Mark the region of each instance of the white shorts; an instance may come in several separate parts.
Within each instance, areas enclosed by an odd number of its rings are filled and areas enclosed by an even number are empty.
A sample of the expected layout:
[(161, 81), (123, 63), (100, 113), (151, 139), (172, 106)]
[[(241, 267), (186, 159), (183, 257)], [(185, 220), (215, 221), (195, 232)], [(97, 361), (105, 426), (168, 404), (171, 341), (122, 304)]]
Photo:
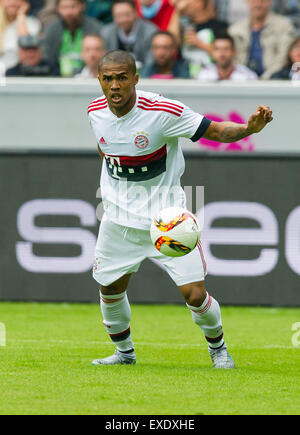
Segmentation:
[(95, 251), (95, 259), (93, 273), (94, 279), (100, 284), (104, 286), (108, 286), (123, 276), (129, 274), (137, 272), (143, 260), (150, 258), (156, 260), (163, 266), (178, 287), (179, 286), (194, 282), (203, 281), (206, 275), (206, 265), (200, 242), (197, 246), (191, 253), (185, 256), (173, 258), (165, 256), (156, 250), (152, 243), (149, 231), (121, 226), (110, 221), (104, 218), (100, 225), (99, 234)]

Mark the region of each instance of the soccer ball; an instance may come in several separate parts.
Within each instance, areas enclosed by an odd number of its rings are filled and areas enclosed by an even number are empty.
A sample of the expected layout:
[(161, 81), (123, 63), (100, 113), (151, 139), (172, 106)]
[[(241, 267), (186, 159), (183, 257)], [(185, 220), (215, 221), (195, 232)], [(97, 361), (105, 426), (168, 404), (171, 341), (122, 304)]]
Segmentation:
[(150, 230), (151, 239), (156, 249), (163, 254), (170, 257), (180, 257), (188, 254), (195, 249), (200, 239), (200, 231), (198, 223), (195, 216), (190, 212), (182, 208), (174, 207), (164, 209), (153, 219)]

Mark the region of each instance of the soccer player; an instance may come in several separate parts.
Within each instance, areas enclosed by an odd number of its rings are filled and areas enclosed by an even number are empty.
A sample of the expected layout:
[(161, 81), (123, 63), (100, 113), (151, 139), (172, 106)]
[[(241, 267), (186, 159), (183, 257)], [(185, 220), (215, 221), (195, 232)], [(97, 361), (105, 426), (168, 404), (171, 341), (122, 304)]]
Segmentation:
[[(105, 214), (101, 222), (95, 253), (94, 278), (100, 285), (100, 295), (103, 323), (117, 349), (112, 356), (92, 361), (95, 365), (136, 364), (136, 357), (130, 331), (131, 312), (126, 290), (132, 273), (137, 272), (142, 261), (147, 257), (160, 261), (179, 288), (191, 312), (193, 321), (201, 328), (208, 343), (209, 353), (215, 368), (231, 369), (235, 366), (224, 342), (220, 307), (217, 301), (206, 291), (205, 284), (206, 267), (201, 245), (189, 254), (179, 258), (166, 257), (155, 249), (150, 238), (151, 217), (163, 208), (173, 206), (186, 207), (184, 191), (180, 186), (180, 178), (184, 170), (184, 158), (177, 138), (186, 137), (196, 141), (203, 137), (214, 141), (231, 143), (261, 131), (273, 118), (269, 107), (261, 105), (245, 125), (228, 122), (213, 122), (181, 103), (153, 93), (136, 90), (139, 78), (133, 56), (127, 52), (118, 50), (107, 53), (101, 60), (99, 66), (99, 79), (104, 95), (92, 102), (88, 108), (89, 121), (97, 140), (99, 151), (104, 158), (101, 177), (101, 190)], [(176, 195), (168, 195), (175, 189)]]

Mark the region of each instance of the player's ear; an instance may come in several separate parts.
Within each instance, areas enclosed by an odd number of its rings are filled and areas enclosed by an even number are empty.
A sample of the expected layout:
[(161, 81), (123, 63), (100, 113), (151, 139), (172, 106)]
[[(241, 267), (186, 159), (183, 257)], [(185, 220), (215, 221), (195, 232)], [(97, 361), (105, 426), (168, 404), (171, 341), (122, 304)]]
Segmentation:
[(137, 85), (139, 81), (139, 74), (135, 74), (134, 80), (134, 84)]

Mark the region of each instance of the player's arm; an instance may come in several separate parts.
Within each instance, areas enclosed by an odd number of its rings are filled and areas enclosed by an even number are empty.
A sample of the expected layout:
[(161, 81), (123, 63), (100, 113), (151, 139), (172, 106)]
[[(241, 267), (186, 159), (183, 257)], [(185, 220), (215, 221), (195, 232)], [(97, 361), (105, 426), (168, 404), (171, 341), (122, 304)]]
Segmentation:
[(238, 141), (246, 137), (259, 132), (270, 122), (273, 120), (272, 113), (271, 109), (268, 106), (260, 105), (255, 113), (251, 115), (248, 121), (248, 124), (239, 124), (231, 122), (212, 122), (208, 128), (203, 136), (205, 138), (213, 141), (225, 143), (230, 143)]

